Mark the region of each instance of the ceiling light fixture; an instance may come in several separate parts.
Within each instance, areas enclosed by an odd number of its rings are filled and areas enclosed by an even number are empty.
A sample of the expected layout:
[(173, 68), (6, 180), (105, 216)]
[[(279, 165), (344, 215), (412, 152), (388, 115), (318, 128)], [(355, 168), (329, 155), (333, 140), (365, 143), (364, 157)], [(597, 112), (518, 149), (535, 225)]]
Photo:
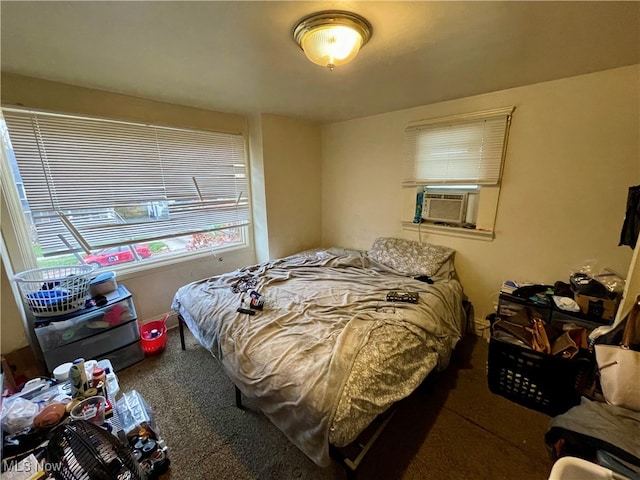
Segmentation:
[(303, 18), (296, 26), (293, 31), (293, 37), (310, 61), (316, 64), (328, 67), (331, 71), (337, 66), (341, 66), (353, 60), (362, 46), (367, 43), (372, 34), (372, 28), (368, 21), (359, 15), (344, 11), (332, 11), (319, 12)]

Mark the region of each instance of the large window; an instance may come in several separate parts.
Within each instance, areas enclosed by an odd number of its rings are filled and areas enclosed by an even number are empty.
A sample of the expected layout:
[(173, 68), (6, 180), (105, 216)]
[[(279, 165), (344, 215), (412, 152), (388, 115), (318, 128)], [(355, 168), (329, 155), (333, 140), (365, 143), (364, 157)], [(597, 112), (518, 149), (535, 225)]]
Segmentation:
[(5, 108), (3, 113), (6, 123), (2, 123), (4, 145), (14, 177), (38, 266), (86, 263), (107, 267), (244, 244), (247, 236), (245, 232), (250, 220), (249, 183), (245, 143), (243, 135), (190, 130)]
[(412, 223), (426, 223), (486, 231), (492, 231), (497, 205), (497, 194), (495, 190), (499, 188), (513, 106), (482, 112), (415, 122), (407, 127), (405, 137), (406, 145), (403, 186), (413, 190), (415, 197), (415, 212)]

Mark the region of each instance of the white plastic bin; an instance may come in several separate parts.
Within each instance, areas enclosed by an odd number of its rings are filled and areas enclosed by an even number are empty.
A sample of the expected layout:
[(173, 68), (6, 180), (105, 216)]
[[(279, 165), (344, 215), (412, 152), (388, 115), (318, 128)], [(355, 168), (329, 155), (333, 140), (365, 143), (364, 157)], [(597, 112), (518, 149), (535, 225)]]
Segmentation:
[(576, 457), (565, 456), (557, 460), (554, 464), (548, 480), (620, 480), (626, 477), (619, 475), (604, 467)]

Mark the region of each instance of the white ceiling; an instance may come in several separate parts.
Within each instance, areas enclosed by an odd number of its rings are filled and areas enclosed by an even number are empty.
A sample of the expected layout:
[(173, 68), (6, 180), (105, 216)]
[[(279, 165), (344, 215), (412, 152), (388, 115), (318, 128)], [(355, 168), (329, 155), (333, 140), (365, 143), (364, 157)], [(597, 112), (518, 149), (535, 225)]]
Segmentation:
[[(262, 112), (300, 117), (326, 122), (353, 118), (633, 64), (640, 63), (640, 2), (437, 2), (423, 1), (401, 2), (238, 1), (166, 2), (1, 2), (1, 70), (168, 102), (238, 113)], [(356, 12), (371, 21), (374, 36), (353, 62), (332, 72), (309, 62), (290, 35), (297, 21), (307, 14), (326, 9), (341, 9)]]

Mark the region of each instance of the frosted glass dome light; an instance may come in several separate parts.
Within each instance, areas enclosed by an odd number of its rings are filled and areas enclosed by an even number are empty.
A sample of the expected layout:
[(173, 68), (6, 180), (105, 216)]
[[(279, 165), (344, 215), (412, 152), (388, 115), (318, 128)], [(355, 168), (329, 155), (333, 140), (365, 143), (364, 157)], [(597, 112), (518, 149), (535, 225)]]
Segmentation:
[(294, 29), (293, 34), (294, 39), (300, 46), (309, 60), (316, 64), (328, 67), (331, 71), (337, 66), (343, 65), (353, 60), (361, 48), (371, 37), (371, 26), (364, 18), (352, 13), (340, 11), (325, 11), (308, 16), (301, 20)]

